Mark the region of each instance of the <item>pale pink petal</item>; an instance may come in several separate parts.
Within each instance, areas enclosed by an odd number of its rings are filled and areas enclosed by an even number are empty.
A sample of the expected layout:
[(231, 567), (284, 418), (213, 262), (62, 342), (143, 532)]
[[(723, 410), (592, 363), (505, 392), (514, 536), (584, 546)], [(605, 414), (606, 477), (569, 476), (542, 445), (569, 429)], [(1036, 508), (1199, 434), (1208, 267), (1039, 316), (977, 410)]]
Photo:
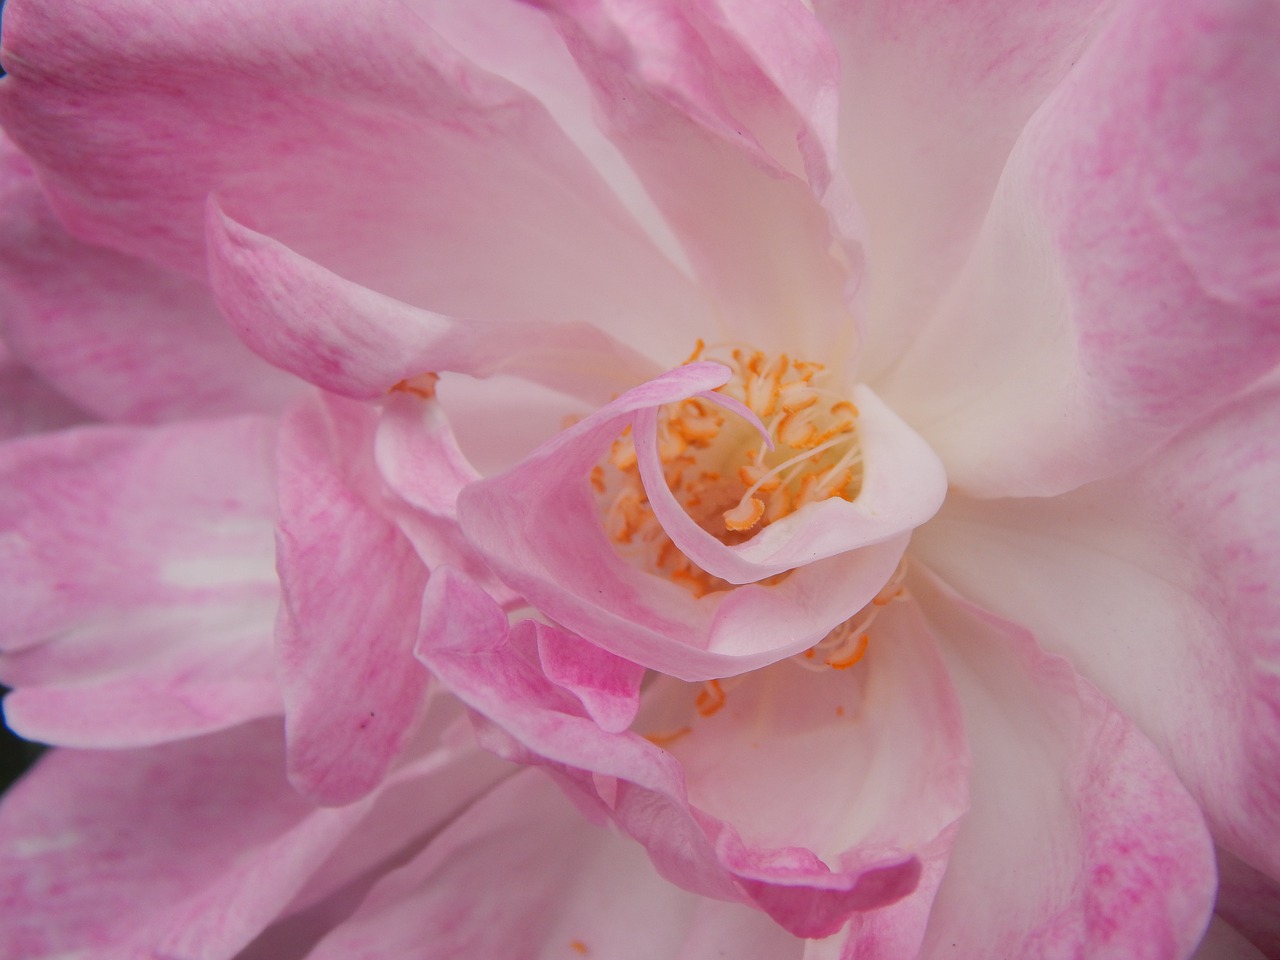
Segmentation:
[[(756, 904), (788, 930), (803, 937), (834, 934), (853, 913), (896, 901), (913, 889), (920, 870), (911, 842), (924, 846), (933, 836), (895, 836), (840, 850), (833, 867), (807, 847), (792, 844), (784, 837), (757, 838), (692, 803), (680, 764), (671, 754), (632, 732), (606, 733), (589, 717), (578, 696), (549, 682), (537, 661), (538, 635), (555, 629), (524, 620), (508, 636), (506, 617), (482, 591), (449, 570), (441, 570), (429, 582), (418, 653), (451, 690), (486, 719), (481, 740), (511, 759), (550, 766), (581, 804), (598, 816), (608, 816), (645, 845), (660, 872), (696, 893)], [(586, 644), (566, 634), (555, 642)]]
[(54, 217), (26, 159), (0, 134), (0, 252), (0, 325), (14, 354), (55, 388), (90, 413), (104, 419), (149, 422), (189, 417), (277, 411), (299, 386), (296, 381), (263, 363), (239, 342), (218, 313), (204, 285), (182, 275), (74, 239)]
[(270, 638), (279, 598), (271, 534), (275, 511), (270, 456), (275, 425), (258, 417), (150, 428), (85, 428), (11, 442), (0, 448), (0, 524), (6, 533), (0, 539), (0, 634), (3, 638), (0, 678), (16, 690), (5, 703), (8, 722), (29, 738), (77, 746), (130, 746), (189, 736), (281, 710), (272, 664)]
[(934, 903), (922, 958), (1070, 956), (1124, 960), (1181, 960), (1193, 951), (1210, 919), (1216, 880), (1212, 845), (1198, 807), (1154, 745), (1123, 714), (1076, 674), (1067, 661), (1040, 651), (1030, 634), (951, 595), (926, 574), (907, 581), (938, 636), (963, 706), (965, 729), (972, 753), (971, 807), (952, 849), (948, 868)]
[(1028, 626), (1045, 648), (1063, 654), (1158, 744), (1200, 803), (1220, 845), (1275, 877), (1280, 877), (1280, 614), (1273, 585), (1280, 576), (1280, 525), (1274, 505), (1280, 478), (1280, 390), (1259, 392), (1201, 424), (1129, 476), (1051, 500), (975, 502), (953, 498), (936, 520), (919, 532), (912, 549), (956, 589), (995, 612)]
[(388, 0), (290, 0), (265, 8), (248, 0), (168, 11), (141, 0), (110, 0), (86, 18), (79, 6), (11, 0), (5, 11), (6, 79), (0, 97), (0, 120), (37, 165), (60, 216), (81, 237), (200, 276), (204, 273), (204, 204), (215, 193), (231, 216), (359, 284), (448, 315), (607, 322), (648, 342), (655, 327), (665, 332), (707, 322), (691, 284), (660, 255), (540, 104), (521, 90), (460, 57), (410, 6)]
[[(870, 601), (890, 578), (906, 546), (906, 529), (893, 536), (881, 528), (864, 540), (865, 546), (797, 568), (781, 583), (771, 586), (750, 585), (698, 598), (670, 581), (645, 571), (621, 558), (605, 533), (586, 475), (638, 412), (711, 389), (727, 380), (729, 370), (717, 364), (703, 363), (684, 366), (636, 388), (555, 437), (507, 473), (472, 484), (460, 496), (459, 513), (464, 530), (498, 576), (543, 613), (622, 658), (688, 681), (728, 676), (765, 665), (808, 648)], [(927, 482), (940, 477), (922, 472), (925, 496), (937, 493)], [(886, 487), (886, 506), (894, 499)]]
[(1272, 135), (1273, 103), (1280, 95), (1280, 8), (1268, 0), (1195, 0), (1170, 6), (1157, 0), (1126, 2), (1026, 129), (1010, 159), (974, 256), (948, 302), (882, 387), (881, 394), (939, 451), (954, 485), (982, 496), (1057, 493), (1117, 473), (1271, 369), (1280, 357), (1280, 140)]
[(1231, 854), (1219, 850), (1219, 882), (1217, 912), (1227, 922), (1261, 950), (1268, 957), (1280, 956), (1280, 882), (1253, 869)]
[(88, 415), (56, 390), (36, 373), (16, 360), (7, 346), (0, 340), (0, 440), (77, 425), (89, 419)]
[(606, 131), (629, 161), (682, 244), (695, 271), (715, 297), (724, 328), (715, 339), (745, 340), (766, 351), (794, 350), (801, 355), (820, 357), (838, 368), (852, 354), (854, 331), (845, 300), (856, 284), (861, 264), (857, 240), (845, 237), (844, 212), (828, 213), (822, 204), (831, 175), (825, 168), (833, 120), (837, 62), (832, 49), (811, 15), (798, 3), (771, 5), (736, 3), (618, 0), (539, 0), (538, 5), (549, 9), (596, 94)]
[(1109, 0), (1057, 0), (1048, 4), (1013, 0), (815, 0), (815, 10), (840, 51), (840, 154), (867, 222), (869, 315), (859, 368), (862, 378), (874, 381), (910, 344), (970, 251), (1012, 145), (1029, 117), (1074, 63), (1110, 5)]
[(451, 371), (482, 377), (506, 371), (599, 402), (656, 372), (654, 365), (589, 324), (449, 318), (421, 310), (347, 281), (270, 239), (239, 224), (210, 207), (210, 276), (220, 305), (244, 340), (267, 360), (329, 390), (364, 400), (380, 396), (398, 382), (425, 372)]
[(434, 840), (413, 861), (383, 879), (351, 919), (337, 928), (308, 956), (309, 960), (449, 960), (459, 957), (564, 960), (599, 957), (611, 960), (695, 960), (720, 955), (742, 960), (800, 960), (803, 944), (753, 910), (697, 897), (667, 883), (655, 874), (638, 847), (617, 834), (586, 823), (547, 779), (532, 770), (498, 787)]
[(277, 632), (280, 678), (286, 706), (290, 779), (304, 794), (326, 803), (347, 803), (365, 794), (381, 780), (405, 744), (422, 710), (429, 677), (411, 655), (427, 571), (412, 545), (386, 513), (381, 479), (373, 459), (374, 410), (348, 401), (317, 395), (296, 406), (284, 419), (279, 444), (280, 524), (277, 539), (283, 606)]

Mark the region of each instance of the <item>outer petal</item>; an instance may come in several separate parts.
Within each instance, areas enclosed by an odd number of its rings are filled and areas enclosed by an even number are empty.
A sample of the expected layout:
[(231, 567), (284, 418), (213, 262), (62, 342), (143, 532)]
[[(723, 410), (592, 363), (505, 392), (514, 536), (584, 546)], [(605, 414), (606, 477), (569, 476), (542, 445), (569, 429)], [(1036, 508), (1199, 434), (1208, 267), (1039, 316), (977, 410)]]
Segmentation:
[(364, 400), (380, 396), (398, 382), (425, 372), (450, 371), (483, 377), (506, 371), (599, 402), (657, 371), (651, 363), (587, 324), (452, 319), (423, 311), (344, 280), (266, 237), (230, 220), (211, 204), (209, 222), (211, 278), (221, 306), (246, 342), (269, 361), (329, 390)]
[(925, 576), (912, 578), (910, 586), (938, 633), (964, 708), (966, 730), (973, 754), (970, 810), (953, 848), (947, 872), (934, 904), (922, 958), (1080, 956), (1095, 958), (1184, 958), (1193, 951), (1210, 919), (1216, 881), (1211, 844), (1199, 810), (1158, 751), (1126, 717), (1074, 674), (1067, 661), (1039, 652), (1031, 636), (947, 594)]
[(272, 565), (271, 527), (275, 511), (270, 460), (273, 424), (254, 418), (155, 428), (87, 428), (11, 442), (0, 449), (0, 518), (5, 532), (0, 541), (0, 633), (5, 651), (0, 668), (5, 683), (19, 689), (6, 700), (7, 722), (32, 739), (78, 746), (129, 746), (188, 736), (279, 711), (280, 701), (271, 662), (270, 639), (279, 593)]
[(954, 485), (980, 495), (1056, 493), (1130, 466), (1191, 421), (1227, 400), (1274, 366), (1280, 355), (1280, 140), (1271, 135), (1272, 103), (1280, 94), (1280, 8), (1267, 0), (1195, 0), (1172, 8), (1156, 0), (1128, 1), (1025, 132), (1008, 165), (977, 249), (949, 303), (884, 385), (881, 393), (939, 450)]
[(80, 5), (11, 0), (5, 12), (4, 59), (10, 74), (0, 95), (0, 120), (37, 165), (61, 216), (83, 238), (202, 276), (204, 203), (215, 192), (232, 215), (362, 285), (451, 315), (593, 320), (598, 313), (634, 332), (695, 323), (702, 312), (688, 284), (655, 250), (538, 103), (525, 92), (461, 59), (408, 5), (388, 0), (289, 0), (268, 10), (248, 0), (186, 7), (179, 16), (143, 0), (112, 0), (87, 17)]
[(461, 956), (542, 958), (605, 957), (617, 960), (692, 960), (719, 954), (743, 960), (799, 960), (803, 944), (752, 910), (691, 895), (656, 876), (636, 845), (584, 821), (551, 783), (531, 770), (509, 781), (467, 811), (410, 863), (383, 879), (356, 913), (307, 956), (311, 960), (444, 960)]
[[(924, 474), (907, 510), (887, 483), (881, 490), (889, 498), (878, 504), (892, 523), (880, 524), (854, 506), (840, 517), (847, 524), (844, 552), (796, 568), (783, 582), (769, 587), (750, 585), (697, 599), (674, 583), (643, 571), (621, 558), (604, 533), (586, 475), (631, 420), (644, 429), (638, 413), (713, 388), (725, 380), (728, 372), (717, 364), (692, 364), (636, 388), (559, 435), (507, 473), (472, 485), (461, 494), (459, 510), (464, 530), (502, 580), (548, 616), (624, 658), (687, 680), (726, 676), (761, 666), (808, 648), (870, 601), (890, 578), (905, 546), (906, 530), (932, 513), (941, 492), (941, 473)], [(711, 561), (697, 557), (711, 572), (740, 581), (763, 578), (820, 554), (827, 511), (810, 510), (793, 537), (813, 550), (809, 557), (786, 555), (790, 547), (767, 542), (763, 562), (752, 554), (752, 542), (730, 549), (717, 544)]]
[(746, 340), (765, 350), (796, 350), (803, 356), (821, 356), (837, 367), (851, 354), (854, 332), (845, 301), (860, 275), (860, 249), (849, 233), (847, 210), (829, 214), (820, 203), (830, 185), (829, 157), (836, 76), (835, 56), (813, 17), (797, 1), (768, 5), (734, 2), (653, 3), (634, 0), (539, 0), (538, 5), (550, 10), (596, 94), (607, 130), (672, 226), (696, 272), (716, 297), (726, 339)]
[(913, 341), (971, 249), (1012, 146), (1030, 116), (1074, 64), (1112, 0), (1059, 0), (1034, 3), (1012, 0), (816, 0), (814, 7), (841, 52), (840, 156), (867, 221), (869, 321), (859, 364), (860, 377), (873, 382)]
[(278, 534), (278, 567), (285, 598), (276, 639), (286, 708), (290, 779), (302, 792), (324, 803), (346, 803), (364, 795), (383, 777), (405, 743), (423, 707), (429, 677), (411, 656), (427, 572), (413, 547), (391, 518), (373, 458), (374, 411), (350, 402), (316, 396), (297, 406), (283, 421), (279, 449), (281, 519)]
[(1160, 746), (1201, 804), (1221, 846), (1280, 879), (1280, 602), (1274, 585), (1280, 577), (1280, 530), (1273, 494), (1280, 482), (1280, 390), (1257, 393), (1204, 423), (1127, 477), (1092, 486), (1060, 499), (977, 503), (955, 500), (917, 538), (920, 555), (956, 588), (993, 610), (1027, 625), (1046, 648), (1064, 654)]
[(167, 270), (74, 239), (52, 213), (27, 160), (0, 133), (0, 206), (5, 212), (0, 224), (0, 326), (15, 355), (78, 405), (103, 419), (151, 422), (189, 417), (277, 411), (298, 386), (296, 381), (263, 363), (240, 344), (219, 315), (203, 284)]
[(695, 806), (676, 758), (634, 733), (608, 734), (591, 721), (576, 696), (548, 681), (534, 658), (539, 634), (554, 630), (527, 620), (508, 635), (504, 616), (479, 590), (448, 571), (438, 571), (429, 585), (418, 655), (467, 703), (493, 723), (484, 734), (494, 747), (510, 758), (552, 766), (585, 809), (610, 816), (647, 846), (660, 872), (691, 890), (720, 898), (754, 903), (789, 930), (801, 936), (825, 936), (837, 931), (851, 914), (898, 900), (914, 887), (919, 868), (910, 845), (929, 841), (906, 828), (903, 835), (877, 836), (873, 830), (835, 851), (822, 851), (839, 865), (832, 868), (811, 849), (794, 843), (795, 831), (751, 837), (732, 823)]

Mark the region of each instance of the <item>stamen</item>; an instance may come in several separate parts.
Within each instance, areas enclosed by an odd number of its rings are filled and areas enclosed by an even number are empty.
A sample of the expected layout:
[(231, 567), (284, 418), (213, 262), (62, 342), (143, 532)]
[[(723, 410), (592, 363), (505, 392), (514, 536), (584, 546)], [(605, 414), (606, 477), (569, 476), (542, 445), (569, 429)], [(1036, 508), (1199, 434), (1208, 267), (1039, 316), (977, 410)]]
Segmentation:
[[(862, 483), (862, 460), (858, 441), (856, 407), (821, 380), (824, 367), (783, 354), (771, 357), (745, 346), (733, 346), (729, 362), (715, 353), (699, 340), (689, 360), (721, 360), (733, 369), (733, 377), (718, 389), (660, 409), (655, 444), (665, 483), (682, 507), (699, 526), (730, 546), (747, 540), (758, 530), (813, 502), (836, 497), (851, 501), (857, 497)], [(599, 498), (610, 538), (643, 565), (674, 580), (698, 596), (731, 587), (693, 564), (672, 543), (653, 512), (640, 475), (630, 427), (612, 444), (608, 456), (589, 473), (590, 484)]]

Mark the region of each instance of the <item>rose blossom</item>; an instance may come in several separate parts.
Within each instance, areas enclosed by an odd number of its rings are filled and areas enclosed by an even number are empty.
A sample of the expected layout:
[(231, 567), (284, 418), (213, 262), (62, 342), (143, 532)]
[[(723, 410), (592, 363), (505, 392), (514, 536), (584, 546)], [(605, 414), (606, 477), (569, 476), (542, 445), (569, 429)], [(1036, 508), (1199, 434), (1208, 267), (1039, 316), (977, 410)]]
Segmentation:
[(123, 0), (81, 8), (13, 1), (5, 12), (3, 319), (17, 439), (4, 445), (4, 679), (10, 724), (56, 750), (4, 802), (3, 946), (13, 956), (687, 956), (792, 957), (1191, 956), (1256, 956), (1275, 947), (1280, 848), (1274, 578), (1280, 142), (1269, 125), (1280, 17), (1266, 2), (889, 5), (553, 0), (544, 3), (192, 4), (157, 9)]

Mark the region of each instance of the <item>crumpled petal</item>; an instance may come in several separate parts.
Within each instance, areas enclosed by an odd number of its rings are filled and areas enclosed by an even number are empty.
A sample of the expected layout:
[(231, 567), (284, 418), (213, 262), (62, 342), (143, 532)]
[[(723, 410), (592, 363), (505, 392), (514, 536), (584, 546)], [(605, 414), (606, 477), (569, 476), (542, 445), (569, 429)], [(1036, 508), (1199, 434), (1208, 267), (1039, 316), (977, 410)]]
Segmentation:
[(539, 103), (522, 90), (460, 57), (409, 5), (391, 0), (286, 0), (268, 9), (248, 0), (191, 6), (178, 15), (143, 0), (104, 0), (89, 17), (75, 4), (10, 0), (5, 9), (6, 78), (0, 96), (0, 122), (35, 162), (57, 212), (85, 240), (204, 277), (204, 203), (215, 194), (230, 215), (360, 285), (449, 316), (601, 321), (622, 334), (657, 325), (664, 331), (708, 325), (707, 311), (690, 283), (656, 250)]
[(589, 825), (542, 774), (529, 770), (495, 789), (438, 836), (411, 863), (386, 875), (354, 915), (308, 953), (309, 960), (379, 960), (523, 957), (562, 960), (575, 957), (606, 957), (610, 960), (693, 960), (718, 953), (740, 960), (800, 960), (804, 945), (752, 909), (693, 896), (656, 876), (638, 847), (615, 833)]
[(1158, 744), (1196, 797), (1222, 847), (1280, 879), (1280, 643), (1274, 627), (1280, 617), (1274, 586), (1280, 576), (1280, 530), (1274, 505), (1280, 466), (1280, 444), (1275, 427), (1280, 417), (1280, 389), (1257, 392), (1200, 424), (1130, 475), (1056, 499), (981, 503), (953, 498), (935, 521), (918, 532), (914, 545), (925, 562), (965, 596), (1031, 629), (1045, 648), (1066, 656)]
[[(871, 479), (868, 492), (890, 520), (883, 527), (863, 516), (857, 504), (799, 513), (791, 534), (800, 546), (788, 558), (793, 564), (803, 549), (828, 537), (823, 522), (833, 513), (860, 521), (843, 529), (845, 552), (794, 569), (785, 580), (772, 586), (748, 585), (698, 598), (662, 577), (650, 574), (622, 559), (603, 531), (597, 505), (585, 478), (632, 419), (641, 430), (638, 413), (709, 390), (726, 381), (728, 369), (713, 363), (683, 366), (633, 390), (549, 441), (509, 472), (470, 485), (459, 498), (459, 515), (464, 530), (498, 576), (546, 615), (623, 658), (689, 681), (728, 676), (762, 666), (810, 647), (871, 600), (890, 578), (902, 554), (909, 528), (929, 516), (941, 500), (944, 478), (928, 451), (892, 419), (871, 417), (867, 454), (872, 458), (882, 442), (887, 453), (910, 452), (908, 467), (920, 467), (914, 486), (892, 483), (896, 463), (885, 463), (885, 484)], [(732, 573), (735, 579), (760, 579), (788, 567), (751, 562), (752, 543), (728, 549), (718, 544), (711, 573)], [(765, 549), (786, 557), (791, 547), (766, 541)], [(878, 469), (868, 463), (869, 478)]]
[(4, 703), (8, 724), (32, 739), (75, 746), (118, 747), (150, 744), (218, 729), (281, 710), (269, 643), (279, 598), (271, 533), (276, 510), (270, 455), (274, 424), (256, 417), (149, 428), (89, 427), (13, 441), (0, 448), (0, 570), (0, 678), (15, 690)]
[(1121, 7), (1067, 78), (1028, 125), (1010, 158), (973, 257), (942, 310), (877, 390), (941, 455), (954, 486), (978, 496), (1055, 494), (1123, 470), (1270, 370), (1280, 358), (1280, 235), (1275, 201), (1280, 195), (1280, 140), (1271, 135), (1272, 104), (1280, 95), (1280, 9), (1268, 0), (1196, 0), (1171, 6), (1158, 0), (1134, 0)]
[(972, 753), (971, 807), (952, 849), (948, 869), (935, 900), (921, 957), (1075, 956), (1180, 960), (1190, 954), (1200, 940), (1213, 910), (1215, 879), (1212, 845), (1199, 808), (1157, 749), (1133, 723), (1076, 674), (1067, 661), (1040, 651), (1029, 634), (984, 612), (921, 575), (909, 578), (908, 587), (930, 619), (963, 706), (965, 729)]
[(281, 520), (278, 533), (278, 566), (284, 599), (276, 637), (287, 724), (290, 779), (300, 791), (321, 803), (349, 803), (371, 790), (395, 761), (421, 715), (430, 678), (411, 656), (427, 569), (387, 512), (373, 453), (374, 411), (349, 401), (319, 395), (300, 404), (284, 418), (278, 447)]
[(462, 320), (429, 313), (347, 281), (268, 238), (240, 225), (211, 205), (209, 219), (211, 281), (220, 306), (248, 345), (269, 361), (328, 390), (359, 399), (376, 399), (398, 382), (426, 372), (452, 371), (482, 377), (506, 371), (598, 402), (657, 371), (653, 364), (589, 324), (471, 319)]
[[(963, 805), (963, 766), (951, 755), (944, 761), (955, 765), (913, 798), (919, 817), (865, 822), (834, 808), (825, 813), (837, 820), (836, 826), (807, 824), (801, 809), (766, 824), (739, 823), (697, 805), (696, 792), (676, 756), (632, 732), (610, 734), (597, 726), (574, 694), (549, 682), (537, 660), (541, 636), (555, 629), (526, 620), (509, 631), (501, 610), (481, 591), (448, 569), (435, 572), (428, 586), (418, 654), (460, 698), (490, 722), (482, 730), (482, 740), (510, 759), (550, 766), (587, 810), (611, 818), (645, 845), (660, 872), (696, 893), (755, 904), (797, 936), (826, 936), (837, 931), (852, 914), (894, 902), (914, 889), (920, 867), (914, 851), (929, 853)], [(884, 768), (885, 779), (868, 763), (868, 811), (903, 786)], [(825, 831), (831, 847), (818, 852), (797, 842)], [(938, 730), (921, 721), (915, 733), (925, 732), (927, 757), (944, 744), (928, 740), (928, 732)], [(830, 729), (838, 735), (838, 717), (832, 704)], [(731, 812), (745, 820), (752, 814), (740, 808)], [(940, 674), (925, 681), (946, 685)], [(556, 642), (571, 643), (567, 633)], [(797, 722), (802, 730), (812, 718)]]
[(27, 159), (0, 133), (0, 302), (0, 326), (13, 353), (78, 406), (104, 420), (152, 422), (225, 415), (278, 412), (300, 386), (293, 378), (267, 366), (240, 343), (219, 314), (203, 284), (180, 274), (74, 239), (54, 216)]

